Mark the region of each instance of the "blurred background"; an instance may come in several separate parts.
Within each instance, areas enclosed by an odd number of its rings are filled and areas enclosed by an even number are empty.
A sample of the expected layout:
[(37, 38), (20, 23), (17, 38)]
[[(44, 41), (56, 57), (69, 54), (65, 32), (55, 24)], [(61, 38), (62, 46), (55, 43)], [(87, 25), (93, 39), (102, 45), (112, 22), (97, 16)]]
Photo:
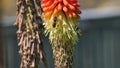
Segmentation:
[[(80, 25), (81, 28), (83, 32), (83, 34), (80, 38), (80, 40), (78, 43), (75, 48), (74, 61), (73, 68), (120, 68), (120, 0), (79, 0), (80, 4), (81, 2), (81, 6), (80, 8), (82, 12), (81, 16)], [(16, 13), (16, 0), (0, 0), (0, 68), (19, 68), (20, 62), (20, 56), (18, 52), (19, 48), (17, 45), (16, 29), (17, 28), (13, 26), (14, 21), (15, 23)], [(47, 38), (43, 37), (45, 52), (48, 54), (46, 54), (49, 64), (48, 64), (50, 68), (54, 68), (52, 56), (52, 50), (49, 43)], [(44, 68), (43, 64), (40, 68)]]

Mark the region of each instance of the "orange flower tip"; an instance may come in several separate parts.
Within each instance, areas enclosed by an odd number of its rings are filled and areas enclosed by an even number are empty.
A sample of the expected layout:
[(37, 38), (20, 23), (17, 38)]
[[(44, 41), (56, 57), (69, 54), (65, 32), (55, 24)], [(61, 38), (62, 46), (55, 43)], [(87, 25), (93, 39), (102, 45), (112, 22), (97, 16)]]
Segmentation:
[(74, 0), (69, 0), (67, 1), (71, 4), (74, 4), (78, 2)]
[(68, 12), (68, 8), (65, 6), (64, 5), (63, 10), (64, 12)]
[(75, 11), (77, 14), (81, 14), (81, 12), (77, 7)]
[(43, 10), (44, 12), (49, 11), (47, 7), (43, 8)]
[(43, 2), (43, 7), (46, 7), (52, 5), (54, 0), (45, 0), (47, 1)]
[(45, 15), (45, 17), (50, 17), (52, 13), (53, 12), (48, 12), (44, 13)]
[(55, 1), (54, 2), (50, 7), (49, 5), (49, 10), (53, 10), (56, 6), (54, 6), (58, 3)]
[(70, 10), (75, 11), (76, 9), (73, 5), (69, 4), (68, 7)]
[(42, 0), (43, 2), (47, 2), (49, 0)]
[(78, 3), (74, 3), (73, 6), (80, 7), (80, 4)]
[(63, 7), (61, 3), (59, 3), (58, 6), (58, 10), (61, 10)]
[(63, 0), (57, 0), (61, 3)]
[(68, 17), (71, 18), (72, 18), (72, 14), (70, 13), (68, 13)]
[[(43, 12), (49, 12), (49, 11), (54, 9), (56, 6), (55, 6), (58, 2), (59, 1), (54, 1), (52, 5), (44, 7), (43, 10)], [(60, 7), (60, 6), (59, 5), (59, 7)], [(62, 7), (61, 6), (61, 8), (62, 8)]]
[(45, 4), (41, 4), (41, 7), (44, 8), (45, 6)]
[(69, 4), (67, 0), (63, 0), (63, 4), (66, 6)]
[(55, 15), (59, 13), (57, 12), (59, 12), (57, 6), (54, 10), (53, 14)]
[(76, 15), (73, 11), (72, 13), (72, 16), (75, 17), (76, 17)]

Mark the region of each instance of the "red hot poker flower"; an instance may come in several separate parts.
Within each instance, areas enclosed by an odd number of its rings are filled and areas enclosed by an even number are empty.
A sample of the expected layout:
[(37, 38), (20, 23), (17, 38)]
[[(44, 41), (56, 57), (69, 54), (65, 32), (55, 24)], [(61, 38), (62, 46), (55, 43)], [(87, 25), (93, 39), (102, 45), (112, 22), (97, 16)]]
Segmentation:
[(79, 18), (79, 14), (82, 12), (77, 8), (81, 6), (80, 5), (77, 1), (78, 0), (42, 0), (42, 6), (41, 4), (43, 11), (43, 16), (44, 20), (45, 34), (47, 35), (49, 34), (50, 43), (52, 44), (54, 58), (55, 62), (55, 66), (57, 66), (54, 68), (72, 68), (73, 58), (74, 45), (75, 45), (78, 40), (78, 34), (80, 31), (80, 29), (78, 27), (79, 23), (78, 22)]
[(67, 17), (75, 17), (79, 18), (79, 14), (82, 12), (77, 8), (81, 6), (80, 5), (77, 1), (78, 0), (43, 0), (42, 9), (43, 7), (43, 12), (45, 15), (45, 17), (50, 17), (53, 13), (53, 15), (58, 16), (56, 15), (60, 13), (58, 12), (62, 12), (61, 11), (65, 13)]

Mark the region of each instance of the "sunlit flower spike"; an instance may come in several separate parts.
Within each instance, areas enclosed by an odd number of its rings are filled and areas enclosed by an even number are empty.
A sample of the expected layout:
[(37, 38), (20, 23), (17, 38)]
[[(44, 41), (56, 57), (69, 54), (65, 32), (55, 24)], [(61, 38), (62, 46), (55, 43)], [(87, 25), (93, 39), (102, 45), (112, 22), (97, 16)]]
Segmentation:
[(79, 14), (82, 12), (78, 9), (80, 6), (80, 4), (76, 1), (78, 0), (42, 0), (42, 6), (41, 4), (43, 11), (43, 16), (44, 20), (45, 34), (48, 35), (49, 35), (50, 42), (53, 46), (52, 45), (53, 51), (55, 62), (55, 64), (56, 68), (70, 68), (72, 67), (73, 57), (73, 53), (74, 45), (77, 43), (78, 39), (78, 34), (80, 33), (79, 24), (78, 22), (80, 18)]

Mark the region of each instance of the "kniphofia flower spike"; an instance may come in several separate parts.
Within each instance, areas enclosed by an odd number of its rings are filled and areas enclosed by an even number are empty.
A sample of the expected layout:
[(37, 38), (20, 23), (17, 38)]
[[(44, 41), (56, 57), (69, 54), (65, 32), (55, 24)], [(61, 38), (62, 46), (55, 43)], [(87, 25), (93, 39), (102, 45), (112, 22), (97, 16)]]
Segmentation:
[[(72, 42), (70, 43), (74, 44), (76, 43), (77, 37), (77, 33), (76, 29), (78, 25), (79, 15), (82, 12), (77, 8), (81, 6), (80, 5), (76, 0), (42, 0), (43, 15), (45, 22), (44, 24), (46, 29), (45, 33), (47, 34), (50, 33), (50, 35), (51, 43), (55, 45), (56, 43), (57, 42), (58, 42), (57, 44), (62, 43), (59, 45), (65, 45), (66, 41), (68, 42), (69, 40), (69, 43), (71, 39)], [(56, 41), (53, 41), (54, 40)]]
[[(79, 25), (78, 21), (80, 18), (79, 14), (82, 12), (78, 9), (80, 6), (80, 4), (76, 1), (78, 0), (42, 0), (42, 6), (41, 4), (43, 11), (43, 16), (44, 20), (45, 34), (50, 36), (49, 37), (49, 38), (53, 48), (53, 52), (55, 60), (55, 64), (56, 66), (60, 66), (60, 68), (62, 68), (66, 66), (68, 66), (65, 68), (70, 68), (72, 64), (69, 62), (67, 62), (68, 60), (67, 59), (69, 59), (69, 61), (73, 61), (72, 60), (73, 54), (73, 45), (75, 45), (78, 40), (78, 33), (80, 33)], [(62, 59), (59, 58), (63, 57), (62, 58)], [(65, 62), (64, 63), (64, 64), (61, 63)], [(70, 56), (72, 57), (67, 57)], [(63, 55), (64, 54), (66, 55)], [(57, 60), (59, 61), (56, 61)]]

